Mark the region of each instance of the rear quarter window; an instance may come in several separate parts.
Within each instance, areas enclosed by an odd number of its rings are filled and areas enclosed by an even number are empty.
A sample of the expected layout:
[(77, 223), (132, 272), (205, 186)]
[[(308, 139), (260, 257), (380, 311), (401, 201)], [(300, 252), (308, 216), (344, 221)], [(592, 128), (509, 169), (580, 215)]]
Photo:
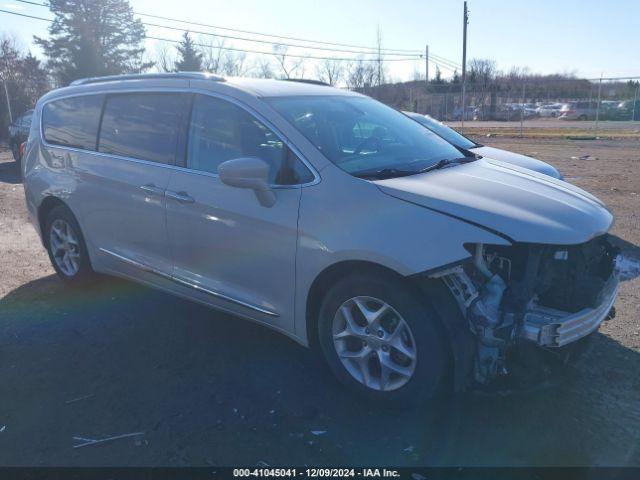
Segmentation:
[(97, 133), (104, 95), (89, 95), (51, 101), (44, 105), (42, 114), (43, 134), (48, 144), (65, 146), (95, 151)]

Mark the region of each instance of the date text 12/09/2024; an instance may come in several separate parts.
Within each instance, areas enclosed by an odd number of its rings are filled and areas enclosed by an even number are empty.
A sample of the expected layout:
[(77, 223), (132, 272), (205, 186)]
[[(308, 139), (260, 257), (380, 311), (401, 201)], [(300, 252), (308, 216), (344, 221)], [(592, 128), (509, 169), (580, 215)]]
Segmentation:
[(309, 478), (354, 478), (358, 477), (367, 478), (396, 478), (400, 477), (400, 473), (396, 470), (383, 468), (362, 468), (358, 469), (352, 468), (306, 468), (301, 470), (293, 468), (242, 468), (233, 470), (233, 478), (254, 477)]

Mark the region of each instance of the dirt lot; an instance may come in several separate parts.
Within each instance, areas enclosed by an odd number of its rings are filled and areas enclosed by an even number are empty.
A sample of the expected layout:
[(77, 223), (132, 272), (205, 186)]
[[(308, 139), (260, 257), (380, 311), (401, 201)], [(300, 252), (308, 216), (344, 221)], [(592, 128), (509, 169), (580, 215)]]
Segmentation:
[[(640, 139), (573, 141), (558, 139), (482, 138), (485, 143), (532, 155), (556, 165), (568, 180), (600, 196), (617, 215), (613, 233), (623, 249), (625, 270), (615, 319), (602, 327), (585, 356), (545, 390), (501, 396), (459, 395), (446, 403), (415, 412), (374, 410), (349, 397), (312, 353), (269, 330), (124, 281), (109, 281), (92, 288), (72, 291), (58, 281), (31, 226), (26, 223), (22, 184), (6, 149), (0, 155), (0, 294), (0, 465), (161, 465), (300, 464), (367, 465), (640, 465), (640, 222)], [(74, 437), (99, 438), (141, 432), (136, 436), (74, 450)]]
[[(593, 121), (566, 121), (553, 118), (535, 118), (523, 121), (522, 130), (525, 137), (536, 138), (597, 137), (603, 139), (622, 138), (627, 139), (640, 138), (640, 121), (601, 121), (597, 123)], [(473, 135), (484, 135), (488, 133), (492, 135), (511, 137), (520, 134), (520, 121), (465, 121), (463, 133)], [(461, 122), (455, 121), (446, 123), (456, 129), (461, 130)]]

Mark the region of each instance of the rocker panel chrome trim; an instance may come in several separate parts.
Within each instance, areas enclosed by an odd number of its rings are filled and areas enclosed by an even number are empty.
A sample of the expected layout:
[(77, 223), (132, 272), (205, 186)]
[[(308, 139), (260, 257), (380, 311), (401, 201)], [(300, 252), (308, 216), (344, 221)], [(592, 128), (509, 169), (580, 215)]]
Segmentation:
[(179, 284), (207, 294), (212, 296), (244, 307), (272, 317), (279, 317), (278, 313), (274, 312), (215, 291), (183, 278), (168, 274), (143, 263), (137, 261), (121, 255), (104, 248), (99, 248), (100, 251), (113, 257), (123, 262), (147, 272), (154, 274)]

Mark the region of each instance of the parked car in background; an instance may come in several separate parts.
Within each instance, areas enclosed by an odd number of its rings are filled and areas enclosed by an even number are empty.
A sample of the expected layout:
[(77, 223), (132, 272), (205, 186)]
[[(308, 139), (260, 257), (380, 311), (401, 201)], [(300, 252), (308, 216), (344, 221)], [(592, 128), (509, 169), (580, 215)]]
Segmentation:
[(557, 179), (562, 179), (560, 172), (553, 166), (531, 157), (516, 153), (492, 147), (486, 146), (468, 138), (441, 122), (428, 115), (424, 115), (412, 112), (402, 112), (410, 117), (458, 148), (466, 150), (486, 158), (490, 162), (495, 160), (508, 163), (544, 174)]
[[(474, 120), (477, 112), (477, 106), (467, 106), (465, 109), (465, 114), (464, 119), (465, 121), (469, 120)], [(453, 111), (451, 115), (451, 120), (461, 120), (462, 114), (462, 107), (456, 107)]]
[(598, 120), (622, 120), (621, 112), (618, 107), (619, 103), (618, 101), (605, 100), (600, 102), (600, 108), (597, 114)]
[(20, 145), (27, 140), (31, 124), (33, 113), (33, 109), (27, 111), (15, 119), (13, 123), (10, 124), (9, 129), (9, 144), (13, 157), (16, 162), (19, 162), (21, 157), (20, 150)]
[(559, 103), (548, 104), (542, 105), (537, 108), (537, 112), (540, 117), (546, 118), (550, 117), (555, 118), (559, 116), (560, 108), (561, 110), (563, 104)]
[(562, 120), (594, 120), (596, 116), (596, 102), (584, 101), (573, 101), (564, 104), (560, 110), (558, 118)]
[(524, 118), (526, 119), (535, 118), (539, 116), (538, 113), (538, 109), (536, 105), (532, 103), (528, 103), (524, 104), (518, 105), (519, 107), (524, 109)]
[(528, 118), (528, 114), (525, 108), (524, 113), (521, 107), (515, 104), (508, 103), (498, 105), (492, 108), (492, 105), (487, 105), (477, 108), (474, 119), (477, 120), (513, 121), (520, 120), (522, 114), (524, 114), (524, 118)]
[[(22, 166), (27, 211), (58, 275), (70, 285), (83, 285), (97, 272), (117, 275), (255, 321), (320, 351), (338, 380), (367, 398), (400, 406), (425, 401), (445, 386), (460, 389), (489, 384), (499, 376), (521, 373), (533, 379), (544, 354), (568, 358), (574, 344), (594, 332), (610, 313), (617, 294), (616, 251), (607, 237), (614, 218), (601, 201), (573, 185), (528, 170), (466, 154), (405, 115), (362, 94), (325, 86), (264, 79), (225, 78), (199, 73), (130, 75), (87, 79), (49, 93), (38, 101)], [(187, 318), (175, 318), (187, 328)]]
[(620, 120), (633, 120), (635, 121), (640, 120), (640, 99), (636, 99), (634, 104), (634, 100), (628, 100), (620, 102), (617, 107), (618, 112), (618, 116)]

